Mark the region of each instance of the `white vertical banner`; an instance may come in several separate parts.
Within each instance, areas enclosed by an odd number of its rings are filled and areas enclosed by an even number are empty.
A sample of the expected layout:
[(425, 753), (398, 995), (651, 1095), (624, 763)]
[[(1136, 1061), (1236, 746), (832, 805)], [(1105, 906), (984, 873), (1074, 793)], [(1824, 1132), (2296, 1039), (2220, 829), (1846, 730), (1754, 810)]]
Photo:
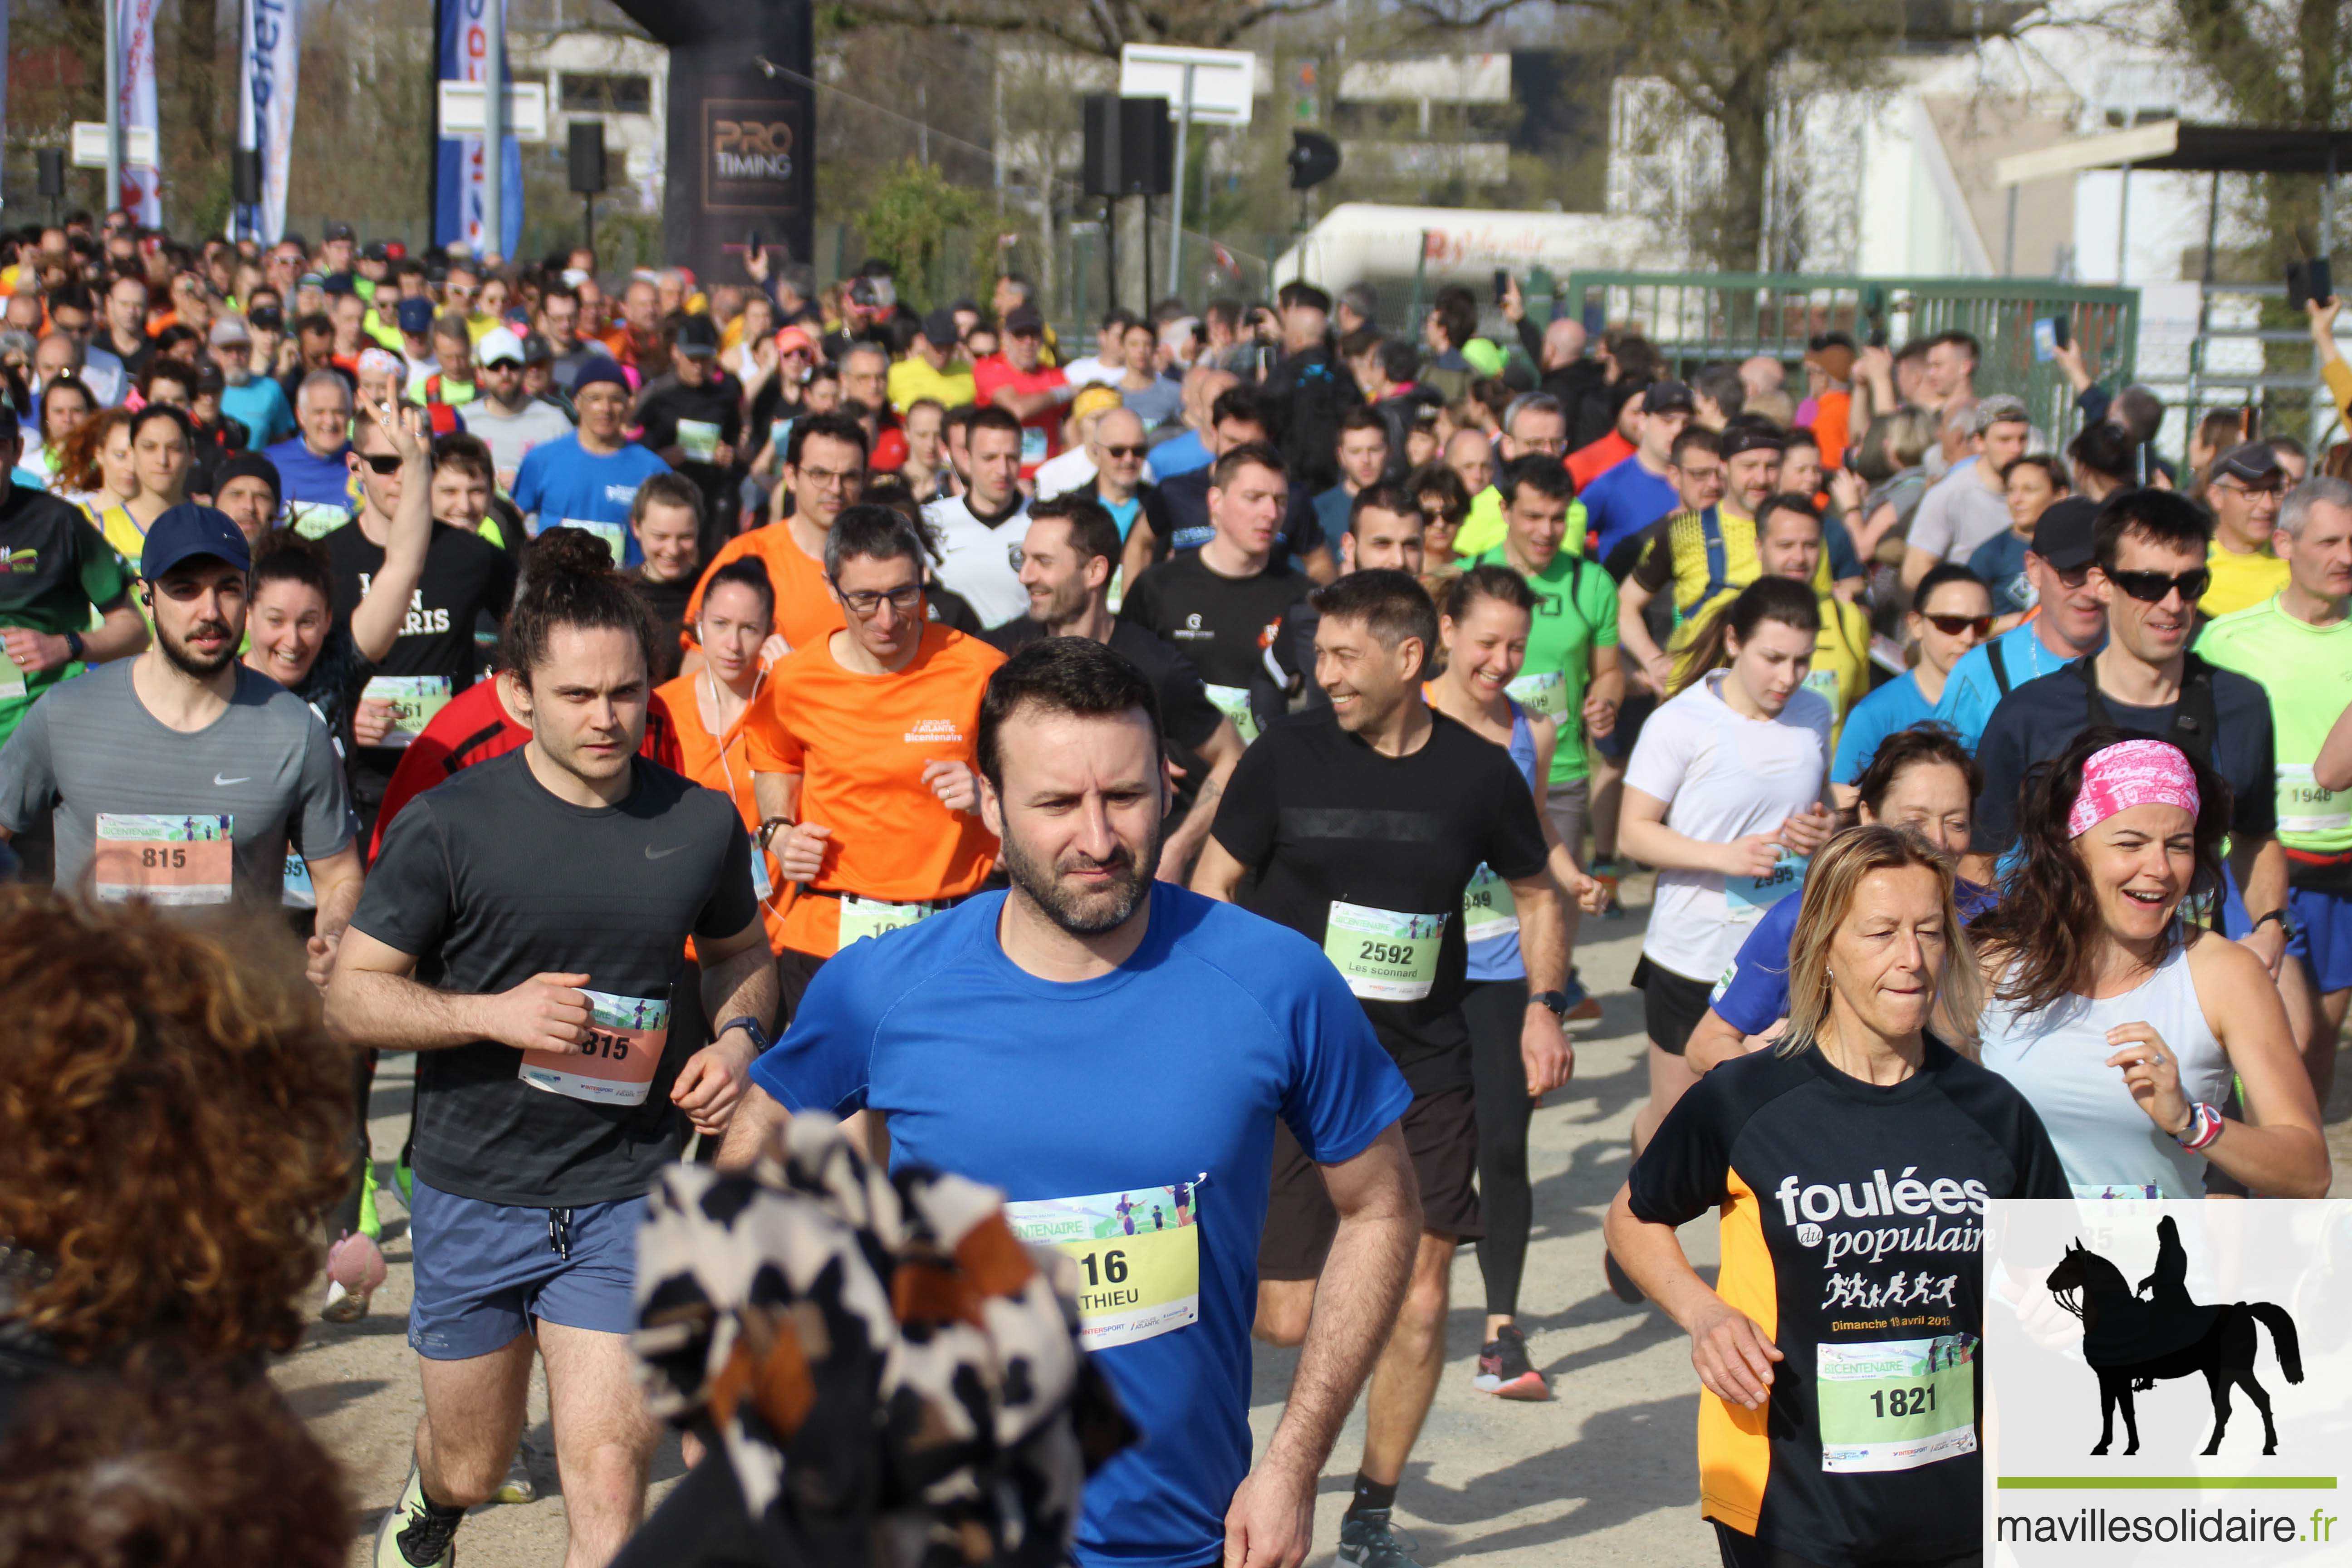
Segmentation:
[[(131, 131), (142, 128), (159, 133), (155, 69), (155, 29), (162, 0), (114, 0), (118, 5), (118, 41), (121, 53), (117, 120), (124, 133), (126, 155)], [(162, 224), (159, 170), (130, 163), (127, 154), (122, 177), (121, 205), (142, 225), (159, 228)]]
[(264, 246), (274, 245), (284, 234), (299, 55), (299, 0), (245, 0), (241, 73), (238, 147), (260, 152), (261, 199), (253, 215), (257, 237)]

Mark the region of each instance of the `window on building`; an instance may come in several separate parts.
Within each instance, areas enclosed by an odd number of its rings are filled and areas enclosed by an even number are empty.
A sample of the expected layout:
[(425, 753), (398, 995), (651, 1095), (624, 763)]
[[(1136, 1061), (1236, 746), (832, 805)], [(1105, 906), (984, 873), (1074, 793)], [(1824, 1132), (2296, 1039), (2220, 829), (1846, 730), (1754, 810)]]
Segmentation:
[(562, 110), (571, 113), (650, 113), (652, 106), (652, 82), (648, 75), (564, 72), (560, 75), (559, 85)]

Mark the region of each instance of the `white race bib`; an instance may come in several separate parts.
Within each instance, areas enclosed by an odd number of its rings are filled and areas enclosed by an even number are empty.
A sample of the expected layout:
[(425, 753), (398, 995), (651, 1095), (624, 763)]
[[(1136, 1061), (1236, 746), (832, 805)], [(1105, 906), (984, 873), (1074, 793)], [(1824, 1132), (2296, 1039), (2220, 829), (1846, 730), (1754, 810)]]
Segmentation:
[(1470, 944), (1516, 933), (1520, 927), (1509, 883), (1482, 863), (1465, 889), (1464, 938)]
[(1426, 997), (1433, 986), (1442, 946), (1446, 914), (1408, 914), (1334, 900), (1328, 917), (1324, 950), (1359, 999), (1395, 1002), (1412, 1002)]
[(616, 569), (624, 563), (625, 556), (625, 525), (618, 523), (566, 518), (561, 521), (560, 526), (582, 530), (604, 541), (611, 551), (613, 564)]
[(376, 676), (367, 682), (362, 693), (363, 700), (387, 701), (393, 708), (392, 726), (380, 743), (385, 749), (405, 749), (446, 704), (453, 695), (453, 682), (447, 676)]
[(1506, 686), (1507, 694), (1529, 713), (1556, 721), (1564, 717), (1567, 709), (1564, 677), (1559, 672), (1522, 673)]
[(941, 905), (926, 902), (898, 904), (864, 899), (845, 893), (839, 896), (840, 913), (837, 949), (866, 937), (877, 937), (911, 926), (940, 911)]
[(2340, 832), (2352, 827), (2352, 792), (2329, 791), (2317, 785), (2312, 764), (2276, 763), (2276, 826), (2279, 833), (2322, 834)]
[(1232, 721), (1245, 744), (1255, 741), (1261, 731), (1250, 705), (1248, 689), (1242, 688), (1204, 683), (1203, 689), (1213, 706)]

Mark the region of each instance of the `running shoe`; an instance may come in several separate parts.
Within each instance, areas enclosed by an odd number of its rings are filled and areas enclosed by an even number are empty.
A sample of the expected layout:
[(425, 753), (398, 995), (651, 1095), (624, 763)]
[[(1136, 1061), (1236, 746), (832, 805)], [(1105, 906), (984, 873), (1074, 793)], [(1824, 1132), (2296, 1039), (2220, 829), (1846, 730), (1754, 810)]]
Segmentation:
[(1577, 971), (1571, 967), (1564, 990), (1570, 1005), (1560, 1019), (1563, 1025), (1595, 1022), (1601, 1019), (1603, 1012), (1601, 1005), (1582, 983)]
[(380, 1244), (382, 1237), (382, 1219), (377, 1205), (374, 1163), (371, 1161), (365, 1163), (362, 1171), (358, 1233)]
[(1532, 1366), (1523, 1332), (1515, 1325), (1507, 1324), (1498, 1331), (1496, 1339), (1481, 1349), (1474, 1386), (1477, 1391), (1506, 1399), (1524, 1401), (1547, 1401), (1551, 1395), (1546, 1378)]
[(1619, 1300), (1629, 1304), (1640, 1304), (1645, 1300), (1643, 1292), (1630, 1278), (1612, 1254), (1604, 1252), (1604, 1270), (1609, 1288)]
[(330, 1251), (327, 1265), (329, 1289), (320, 1315), (325, 1321), (340, 1324), (352, 1323), (366, 1315), (373, 1290), (382, 1285), (386, 1275), (385, 1262), (376, 1242), (362, 1233), (343, 1237)]
[(535, 1501), (539, 1495), (528, 1467), (526, 1455), (520, 1445), (505, 1479), (493, 1493), (492, 1501), (503, 1504), (526, 1504)]
[(1390, 1510), (1381, 1508), (1350, 1514), (1344, 1519), (1337, 1554), (1339, 1562), (1360, 1568), (1421, 1568), (1412, 1556), (1419, 1545), (1412, 1537), (1392, 1529)]
[(455, 1568), (454, 1536), (463, 1517), (461, 1513), (437, 1519), (425, 1506), (419, 1472), (413, 1465), (398, 1501), (387, 1511), (377, 1528), (371, 1560), (373, 1568)]
[(1604, 886), (1607, 899), (1601, 918), (1612, 920), (1623, 918), (1625, 912), (1619, 898), (1620, 868), (1618, 861), (1612, 859), (1594, 859), (1587, 873)]
[(394, 1182), (403, 1200), (404, 1205), (413, 1209), (414, 1175), (412, 1168), (404, 1157), (395, 1161), (394, 1166)]

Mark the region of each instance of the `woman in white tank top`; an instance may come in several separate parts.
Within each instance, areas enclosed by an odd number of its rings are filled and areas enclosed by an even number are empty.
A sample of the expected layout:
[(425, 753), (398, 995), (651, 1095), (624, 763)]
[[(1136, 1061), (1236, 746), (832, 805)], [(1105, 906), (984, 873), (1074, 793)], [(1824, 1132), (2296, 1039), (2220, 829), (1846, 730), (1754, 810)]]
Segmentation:
[[(2003, 882), (2001, 902), (1974, 927), (1991, 998), (1980, 1023), (1981, 1061), (2017, 1086), (2046, 1125), (2077, 1196), (2184, 1199), (2206, 1195), (2210, 1163), (2231, 1183), (2269, 1197), (2322, 1197), (2329, 1186), (2329, 1163), (2309, 1081), (2297, 1057), (2273, 978), (2252, 951), (2181, 921), (2178, 909), (2193, 884), (2219, 887), (2219, 848), (2230, 818), (2226, 785), (2168, 742), (2095, 726), (2025, 785), (2020, 814), (2021, 861)], [(2245, 1121), (2221, 1116), (2234, 1076), (2244, 1094)]]

